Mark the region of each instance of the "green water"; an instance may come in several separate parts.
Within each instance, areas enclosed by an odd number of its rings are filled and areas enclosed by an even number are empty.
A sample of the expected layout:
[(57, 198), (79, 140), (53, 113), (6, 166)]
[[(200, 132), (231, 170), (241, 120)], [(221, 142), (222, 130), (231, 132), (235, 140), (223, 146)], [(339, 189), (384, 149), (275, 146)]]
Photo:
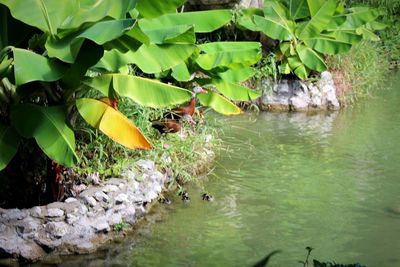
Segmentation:
[(214, 203), (201, 200), (202, 189), (196, 185), (188, 189), (192, 201), (188, 204), (182, 203), (177, 196), (171, 206), (157, 206), (138, 231), (120, 244), (114, 244), (101, 253), (75, 261), (74, 265), (111, 266), (250, 266), (277, 248), (283, 252), (274, 256), (268, 266), (304, 266), (297, 261), (305, 259), (307, 245), (315, 248), (310, 257), (324, 261), (334, 261), (344, 263), (359, 263), (369, 266), (400, 266), (400, 75), (396, 75), (388, 88), (381, 90), (369, 99), (362, 100), (353, 107), (334, 113), (320, 113), (309, 116), (302, 114), (275, 114), (245, 115), (223, 118), (225, 150), (217, 157), (214, 172), (204, 181), (204, 188), (215, 197)]

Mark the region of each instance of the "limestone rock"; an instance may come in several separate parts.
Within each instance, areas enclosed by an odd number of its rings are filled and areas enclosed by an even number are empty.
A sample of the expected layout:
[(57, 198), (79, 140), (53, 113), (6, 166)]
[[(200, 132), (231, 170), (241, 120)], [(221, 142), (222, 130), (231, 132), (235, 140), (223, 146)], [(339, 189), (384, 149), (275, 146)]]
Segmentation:
[(32, 217), (41, 218), (43, 216), (42, 211), (42, 209), (41, 208), (36, 206), (37, 207), (33, 207), (30, 211), (30, 213)]
[(107, 195), (102, 191), (97, 191), (94, 196), (95, 199), (99, 202), (108, 202), (109, 200), (109, 196)]
[(126, 194), (122, 193), (118, 195), (117, 195), (115, 199), (116, 204), (118, 205), (129, 201), (128, 198), (128, 196)]
[(8, 209), (10, 210), (5, 210), (3, 214), (2, 213), (2, 218), (9, 221), (20, 220), (26, 218), (27, 214), (25, 211), (17, 209)]
[(79, 216), (79, 215), (71, 213), (69, 213), (68, 215), (67, 213), (66, 220), (68, 224), (73, 224), (78, 221), (80, 217)]
[(16, 229), (19, 236), (25, 239), (32, 239), (37, 231), (39, 227), (39, 221), (31, 218), (28, 218), (24, 220), (19, 222), (16, 226)]
[(116, 185), (108, 184), (102, 189), (104, 193), (117, 192), (119, 190), (117, 186)]
[(136, 163), (137, 165), (137, 166), (141, 167), (143, 171), (150, 171), (155, 169), (155, 165), (153, 161), (149, 160), (140, 160)]
[(78, 201), (76, 198), (70, 197), (71, 198), (67, 198), (65, 201), (65, 203), (70, 203)]
[(47, 216), (45, 217), (53, 218), (60, 217), (64, 216), (64, 211), (58, 208), (51, 208), (47, 210)]
[(54, 237), (59, 239), (60, 238), (61, 238), (66, 234), (68, 233), (68, 226), (66, 223), (62, 222), (50, 222), (45, 225), (45, 227), (46, 231)]
[(84, 202), (91, 207), (92, 207), (96, 206), (97, 202), (94, 198), (95, 197), (89, 196), (84, 196)]

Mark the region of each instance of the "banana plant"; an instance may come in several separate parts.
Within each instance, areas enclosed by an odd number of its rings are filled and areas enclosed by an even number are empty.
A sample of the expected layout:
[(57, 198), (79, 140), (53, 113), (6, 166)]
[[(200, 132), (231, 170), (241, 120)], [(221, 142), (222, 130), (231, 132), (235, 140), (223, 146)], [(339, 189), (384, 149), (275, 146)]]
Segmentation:
[[(95, 68), (112, 72), (125, 72), (127, 65), (135, 65), (144, 73), (168, 80), (174, 80), (178, 83), (190, 83), (195, 81), (209, 90), (208, 94), (197, 95), (201, 104), (212, 108), (216, 111), (226, 115), (239, 114), (241, 110), (231, 101), (241, 101), (252, 100), (260, 95), (256, 92), (239, 84), (251, 77), (254, 73), (250, 66), (258, 62), (261, 56), (260, 44), (256, 42), (220, 42), (205, 44), (196, 44), (196, 33), (208, 33), (220, 28), (230, 22), (232, 18), (232, 10), (214, 10), (179, 13), (167, 13), (156, 17), (146, 18), (140, 18), (132, 30), (126, 33), (124, 38), (110, 44), (113, 48), (106, 52)], [(209, 78), (200, 80), (195, 77), (199, 71)], [(138, 47), (131, 47), (130, 44), (137, 42), (142, 44)], [(132, 48), (127, 51), (127, 47)]]
[[(87, 73), (100, 59), (117, 45), (128, 39), (133, 41), (126, 47), (126, 51), (136, 51), (143, 43), (136, 39), (130, 39), (129, 35), (137, 25), (139, 14), (138, 10), (143, 11), (143, 17), (151, 17), (158, 11), (144, 1), (128, 0), (74, 0), (46, 1), (26, 0), (22, 1), (0, 0), (0, 9), (6, 16), (2, 28), (0, 55), (0, 151), (0, 170), (4, 169), (17, 152), (20, 141), (33, 138), (47, 156), (62, 165), (69, 166), (76, 164), (79, 160), (75, 152), (75, 143), (74, 128), (70, 119), (75, 109), (92, 126), (100, 130), (117, 142), (129, 148), (151, 149), (152, 145), (135, 125), (114, 107), (105, 101), (83, 97), (91, 85), (108, 96), (120, 96), (130, 98), (142, 105), (156, 107), (163, 107), (175, 105), (188, 101), (192, 95), (191, 91), (154, 80), (125, 74), (106, 74), (101, 72), (95, 77), (88, 77)], [(27, 33), (18, 43), (8, 30), (11, 25), (18, 25), (12, 30)], [(173, 56), (170, 63), (165, 64), (173, 66), (181, 62), (181, 57), (174, 61)], [(191, 54), (193, 49), (187, 46), (185, 57)], [(162, 1), (156, 1), (161, 6), (167, 5)], [(183, 1), (170, 1), (178, 5)], [(168, 5), (167, 9), (177, 6)]]
[(306, 79), (311, 71), (323, 72), (327, 67), (324, 60), (324, 56), (347, 52), (355, 44), (359, 42), (362, 38), (366, 38), (376, 40), (377, 36), (373, 34), (373, 31), (381, 28), (382, 24), (376, 23), (376, 20), (381, 13), (374, 9), (363, 7), (357, 7), (345, 9), (344, 4), (336, 0), (273, 0), (265, 2), (263, 9), (244, 12), (242, 17), (238, 19), (238, 24), (247, 29), (254, 31), (259, 31), (280, 42), (278, 54), (281, 61), (280, 72), (288, 75), (291, 71), (301, 79)]
[[(53, 160), (68, 167), (79, 161), (75, 152), (75, 141), (73, 119), (77, 111), (89, 125), (100, 130), (117, 142), (129, 148), (152, 149), (151, 144), (136, 126), (114, 107), (111, 98), (127, 97), (142, 105), (156, 108), (173, 106), (188, 101), (192, 95), (190, 90), (161, 82), (167, 76), (182, 84), (190, 84), (196, 71), (203, 71), (209, 78), (202, 83), (209, 86), (210, 93), (200, 97), (201, 103), (225, 114), (238, 114), (241, 110), (230, 101), (258, 97), (253, 91), (237, 84), (254, 74), (249, 66), (257, 62), (260, 57), (259, 43), (230, 43), (196, 44), (196, 33), (210, 32), (227, 24), (232, 19), (232, 11), (226, 10), (180, 13), (174, 11), (186, 1), (180, 0), (167, 1), (155, 0), (150, 5), (148, 0), (59, 0), (56, 5), (52, 0), (26, 0), (22, 1), (0, 0), (0, 10), (5, 16), (0, 43), (0, 99), (1, 103), (0, 118), (0, 170), (4, 168), (17, 152), (19, 144), (25, 139), (34, 138), (39, 147)], [(85, 98), (85, 92), (93, 87), (107, 98), (97, 99)], [(128, 74), (128, 65), (135, 66), (141, 70), (147, 78)], [(7, 30), (12, 26), (24, 35), (16, 39)], [(89, 70), (95, 71), (96, 75), (87, 76)]]

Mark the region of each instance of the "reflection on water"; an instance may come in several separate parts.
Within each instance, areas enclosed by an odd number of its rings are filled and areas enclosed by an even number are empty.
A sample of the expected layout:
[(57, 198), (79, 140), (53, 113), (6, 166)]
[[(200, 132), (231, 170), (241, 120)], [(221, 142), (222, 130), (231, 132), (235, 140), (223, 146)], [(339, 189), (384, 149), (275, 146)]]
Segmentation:
[(400, 266), (400, 133), (400, 93), (393, 84), (393, 90), (383, 90), (374, 98), (365, 100), (350, 108), (336, 113), (298, 114), (276, 114), (244, 115), (233, 117), (223, 117), (225, 150), (218, 156), (215, 171), (204, 183), (204, 188), (216, 198), (214, 202), (201, 201), (202, 189), (196, 186), (189, 189), (192, 200), (189, 204), (182, 203), (177, 196), (172, 206), (160, 206), (146, 219), (157, 223), (144, 223), (139, 231), (120, 244), (114, 244), (101, 253), (87, 257), (74, 257), (71, 261), (64, 259), (62, 266), (108, 265), (115, 266), (250, 266), (275, 249), (281, 249), (283, 253), (273, 256), (269, 266), (303, 266), (297, 262), (305, 259), (305, 246), (315, 247), (311, 257), (324, 261), (333, 261), (347, 263), (359, 262), (368, 266)]

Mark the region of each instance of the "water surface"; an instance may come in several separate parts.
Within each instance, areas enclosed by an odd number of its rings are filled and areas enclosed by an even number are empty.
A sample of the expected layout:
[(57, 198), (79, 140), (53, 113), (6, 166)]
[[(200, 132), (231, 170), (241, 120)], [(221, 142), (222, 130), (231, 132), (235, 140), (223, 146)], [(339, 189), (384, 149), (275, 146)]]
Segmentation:
[[(300, 113), (279, 114), (263, 113), (259, 115), (246, 114), (233, 117), (222, 117), (224, 132), (223, 140), (225, 149), (217, 156), (214, 173), (205, 179), (203, 186), (189, 187), (190, 204), (183, 203), (175, 196), (173, 205), (156, 207), (138, 231), (120, 244), (114, 244), (98, 254), (66, 260), (60, 266), (223, 266), (250, 266), (273, 250), (280, 249), (282, 253), (274, 256), (268, 266), (304, 266), (297, 261), (304, 260), (307, 246), (315, 248), (310, 257), (324, 261), (334, 261), (344, 263), (359, 263), (369, 266), (400, 266), (400, 75), (393, 75), (387, 87), (368, 99), (362, 100), (354, 106), (338, 112), (307, 115)], [(204, 189), (215, 197), (215, 202), (206, 202), (200, 199)]]

